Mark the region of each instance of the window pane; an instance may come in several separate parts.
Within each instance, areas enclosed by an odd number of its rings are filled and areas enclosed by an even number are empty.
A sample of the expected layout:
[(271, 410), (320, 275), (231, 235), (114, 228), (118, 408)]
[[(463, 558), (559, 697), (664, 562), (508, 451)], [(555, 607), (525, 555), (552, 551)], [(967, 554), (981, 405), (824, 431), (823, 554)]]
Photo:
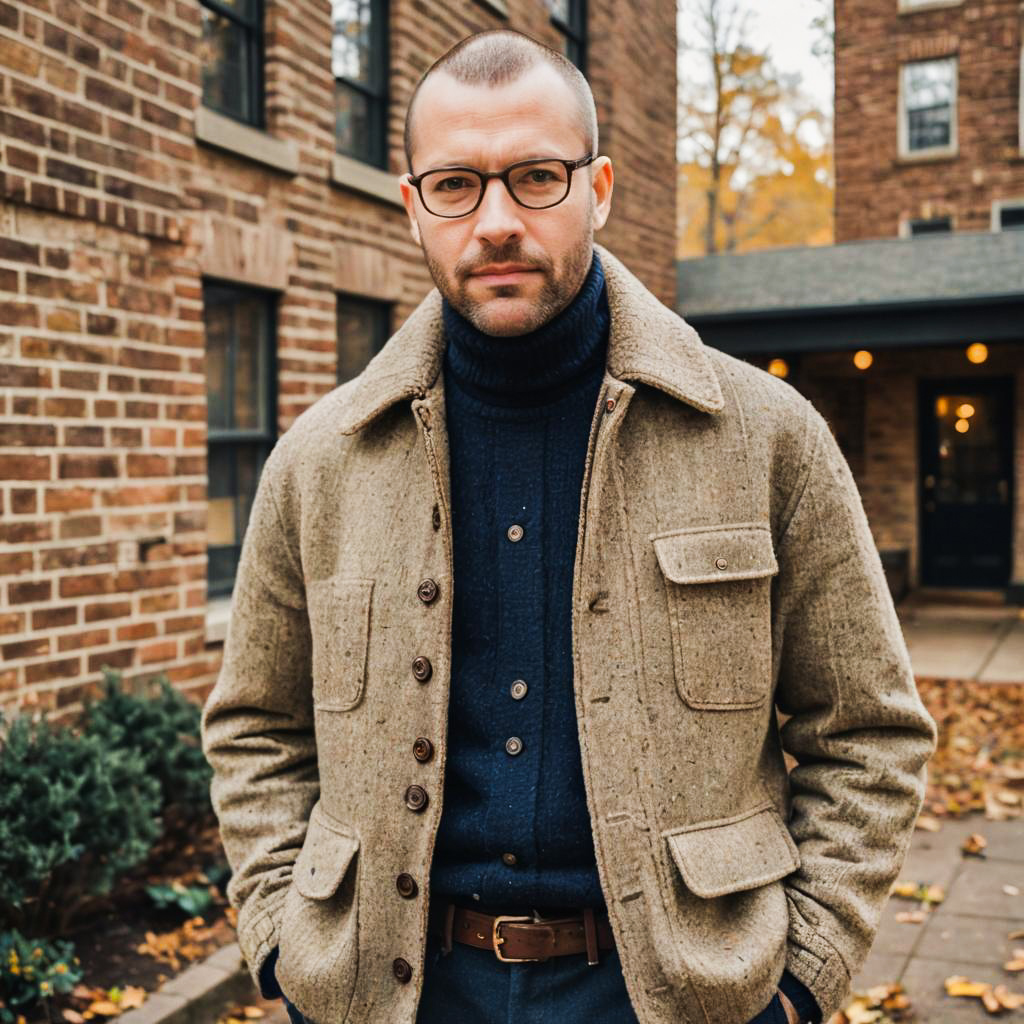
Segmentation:
[(910, 232), (912, 236), (936, 233), (947, 233), (952, 231), (951, 217), (942, 217), (926, 220), (910, 221)]
[(266, 429), (267, 424), (266, 379), (266, 304), (263, 299), (249, 298), (238, 303), (235, 308), (238, 326), (235, 359), (234, 421), (231, 425), (238, 429)]
[(371, 64), (371, 0), (332, 0), (332, 70), (335, 78), (343, 77), (372, 87), (374, 83)]
[(208, 426), (212, 429), (225, 429), (230, 426), (231, 408), (228, 369), (228, 356), (230, 345), (232, 316), (230, 305), (206, 305), (204, 313), (207, 344), (206, 365), (208, 414)]
[(248, 85), (250, 72), (249, 33), (239, 25), (224, 16), (202, 8), (203, 36), (200, 51), (202, 70), (203, 104), (241, 120), (251, 120), (253, 102)]
[(955, 67), (952, 59), (907, 64), (903, 69), (905, 105), (908, 119), (908, 146), (911, 151), (949, 145), (952, 138), (952, 106), (954, 98)]
[(1005, 207), (1000, 210), (1000, 222), (1001, 228), (1005, 230), (1014, 229), (1024, 229), (1024, 206), (1018, 207)]
[(337, 312), (337, 354), (338, 382), (342, 383), (358, 375), (387, 339), (389, 322), (389, 308), (386, 304), (347, 298), (339, 298)]
[(219, 0), (221, 6), (228, 8), (235, 12), (238, 18), (244, 22), (250, 25), (254, 24), (257, 14), (258, 0)]
[(339, 80), (336, 84), (336, 151), (361, 159), (371, 160), (370, 117), (369, 99)]
[(564, 24), (568, 25), (570, 21), (570, 16), (571, 0), (547, 0), (551, 15), (561, 20)]
[(236, 530), (235, 493), (232, 444), (217, 443), (210, 445), (208, 457), (208, 497), (207, 542), (209, 546), (223, 546), (238, 543), (239, 539)]

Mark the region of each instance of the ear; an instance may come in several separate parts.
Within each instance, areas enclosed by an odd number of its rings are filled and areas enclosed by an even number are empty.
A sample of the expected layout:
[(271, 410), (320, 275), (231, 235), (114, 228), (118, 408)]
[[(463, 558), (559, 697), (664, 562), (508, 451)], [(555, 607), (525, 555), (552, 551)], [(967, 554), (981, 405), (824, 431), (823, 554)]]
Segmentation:
[(614, 179), (612, 164), (610, 158), (602, 156), (592, 165), (596, 168), (593, 175), (592, 185), (595, 195), (595, 199), (592, 222), (594, 230), (600, 229), (605, 223), (610, 213)]
[(410, 224), (410, 232), (416, 244), (422, 246), (418, 221), (416, 215), (417, 191), (414, 186), (410, 185), (408, 180), (411, 176), (407, 171), (399, 180), (399, 187)]

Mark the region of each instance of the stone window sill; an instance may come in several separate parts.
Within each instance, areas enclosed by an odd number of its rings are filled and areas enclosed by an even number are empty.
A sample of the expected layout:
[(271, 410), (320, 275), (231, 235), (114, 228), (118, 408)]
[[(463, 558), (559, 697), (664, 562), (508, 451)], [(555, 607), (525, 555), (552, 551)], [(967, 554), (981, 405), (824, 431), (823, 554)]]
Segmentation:
[(478, 0), (479, 4), (506, 19), (510, 16), (507, 4), (504, 0)]
[(230, 596), (223, 596), (209, 600), (206, 609), (206, 645), (221, 643), (225, 640), (230, 619), (232, 600)]
[(334, 185), (349, 189), (404, 209), (399, 186), (399, 177), (343, 154), (335, 153), (332, 160), (331, 180)]
[(203, 144), (223, 150), (291, 175), (298, 174), (299, 162), (298, 149), (294, 140), (279, 139), (267, 132), (257, 129), (226, 116), (201, 105), (196, 112), (195, 131), (196, 140)]
[(902, 15), (912, 14), (924, 11), (961, 6), (962, 6), (965, 0), (929, 0), (926, 2), (913, 4), (903, 0), (899, 0), (898, 12)]
[(909, 165), (947, 161), (955, 161), (959, 156), (958, 149), (943, 149), (910, 154), (900, 154), (894, 162), (898, 165)]

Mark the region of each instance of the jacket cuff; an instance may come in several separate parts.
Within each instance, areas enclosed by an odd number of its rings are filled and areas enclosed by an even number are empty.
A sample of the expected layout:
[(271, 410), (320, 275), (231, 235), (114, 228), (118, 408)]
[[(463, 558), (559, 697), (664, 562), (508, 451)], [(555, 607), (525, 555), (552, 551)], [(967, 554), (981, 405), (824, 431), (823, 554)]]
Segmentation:
[(278, 956), (278, 947), (275, 946), (264, 961), (259, 971), (259, 983), (258, 987), (261, 995), (264, 999), (274, 999), (284, 997), (276, 978), (275, 967)]
[(785, 969), (778, 985), (789, 999), (799, 1014), (802, 1022), (810, 1022), (810, 1024), (822, 1024), (822, 1012), (813, 994), (808, 987), (787, 969)]

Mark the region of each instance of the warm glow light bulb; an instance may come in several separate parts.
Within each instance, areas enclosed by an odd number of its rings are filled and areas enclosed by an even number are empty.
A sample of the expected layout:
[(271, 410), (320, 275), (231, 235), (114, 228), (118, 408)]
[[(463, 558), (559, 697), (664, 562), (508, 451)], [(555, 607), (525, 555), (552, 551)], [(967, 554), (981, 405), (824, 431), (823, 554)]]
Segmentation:
[(967, 348), (966, 353), (968, 360), (976, 365), (984, 362), (988, 359), (988, 349), (986, 345), (982, 343), (973, 343)]
[(788, 376), (789, 371), (789, 367), (786, 361), (780, 358), (775, 358), (768, 364), (768, 372), (777, 377), (784, 378)]
[(944, 395), (936, 400), (936, 414), (939, 418), (946, 416), (949, 410), (949, 401)]
[(957, 408), (956, 413), (958, 417), (968, 419), (975, 414), (975, 410), (974, 406), (968, 403), (963, 403)]
[(854, 365), (861, 370), (866, 370), (873, 364), (873, 357), (872, 353), (866, 350), (860, 350), (855, 353), (853, 359)]
[(955, 429), (962, 434), (967, 432), (970, 428), (970, 424), (969, 420), (961, 418), (956, 421), (955, 425)]

